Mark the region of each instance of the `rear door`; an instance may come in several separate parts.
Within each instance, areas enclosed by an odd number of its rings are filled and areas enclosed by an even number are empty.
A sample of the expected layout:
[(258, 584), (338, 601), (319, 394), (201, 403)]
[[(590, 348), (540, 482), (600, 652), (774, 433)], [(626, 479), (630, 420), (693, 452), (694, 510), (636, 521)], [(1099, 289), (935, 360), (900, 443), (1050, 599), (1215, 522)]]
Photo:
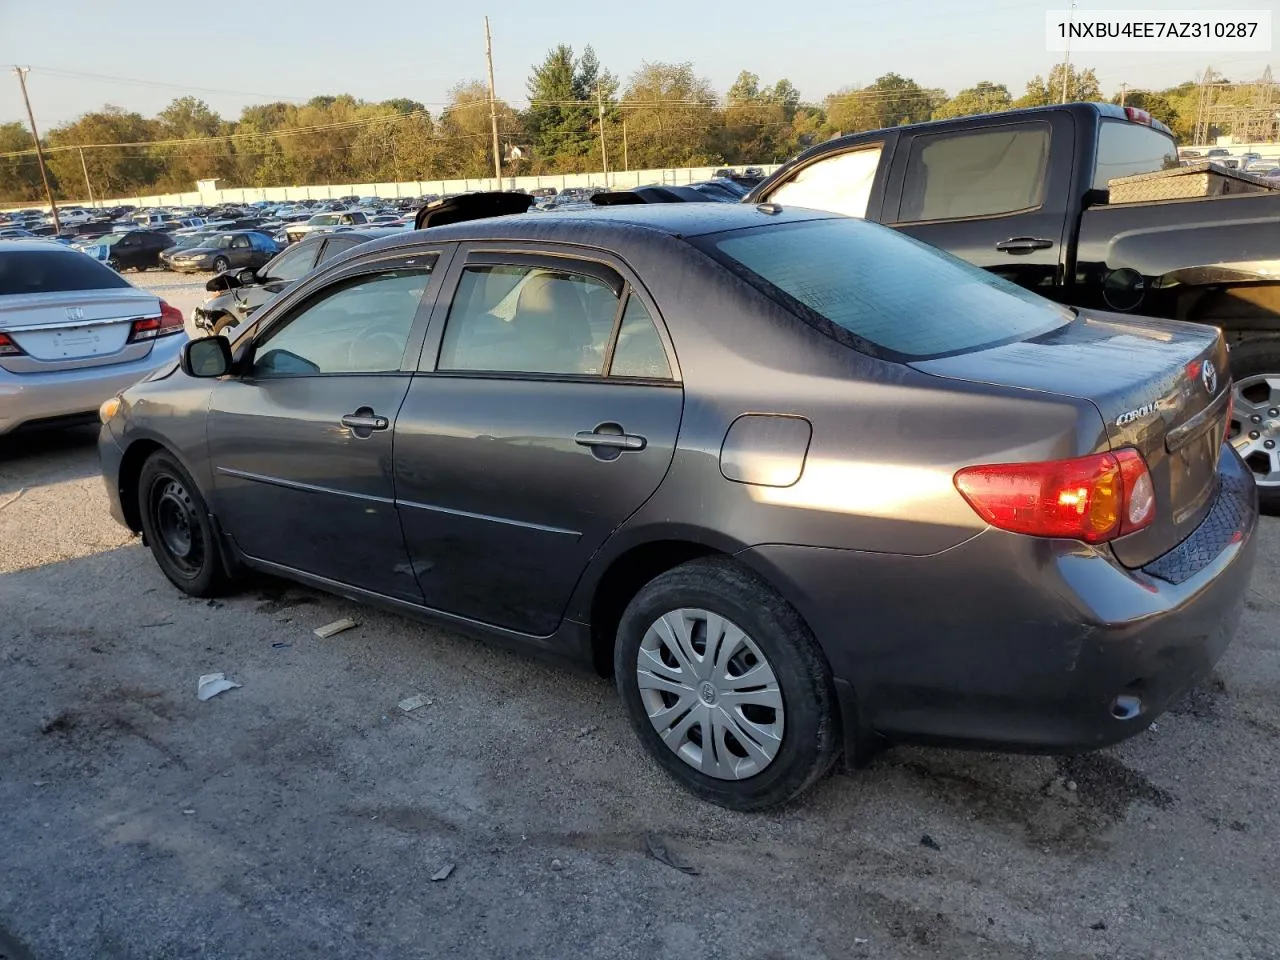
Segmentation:
[(1071, 114), (1058, 110), (1041, 119), (985, 124), (978, 128), (937, 133), (904, 131), (899, 139), (882, 220), (908, 234), (1028, 288), (1050, 295), (1059, 285), (1066, 258), (1067, 212), (1075, 131)]
[(541, 252), (548, 248), (475, 245), (457, 256), (437, 306), (421, 362), (396, 425), (395, 459), (396, 495), (410, 557), (428, 607), (531, 635), (547, 636), (557, 628), (574, 585), (594, 552), (657, 489), (671, 462), (682, 413), (683, 392), (656, 306), (621, 264)]
[(419, 350), (433, 291), (430, 280), (438, 254), (431, 252), (354, 266), (267, 317), (255, 332), (250, 366), (245, 374), (220, 380), (211, 391), (207, 428), (217, 514), (240, 549), (251, 558), (417, 604), (423, 600), (408, 564), (394, 502), (391, 429), (407, 390)]

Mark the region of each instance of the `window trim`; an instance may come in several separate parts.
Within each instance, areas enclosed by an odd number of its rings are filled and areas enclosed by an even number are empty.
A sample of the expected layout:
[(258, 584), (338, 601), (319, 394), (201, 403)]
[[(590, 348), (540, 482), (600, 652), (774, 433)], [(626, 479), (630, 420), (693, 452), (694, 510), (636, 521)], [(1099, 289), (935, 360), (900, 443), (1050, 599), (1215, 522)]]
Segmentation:
[[(987, 221), (1034, 213), (1043, 209), (1051, 196), (1052, 162), (1054, 124), (1050, 118), (1022, 120), (974, 128), (914, 135), (907, 142), (895, 217), (891, 222), (895, 226)], [(906, 199), (908, 182), (917, 145), (944, 138), (958, 139), (964, 137), (978, 136), (1020, 128), (1041, 128), (1048, 133), (1049, 138), (1041, 180), (1042, 190), (1040, 203), (1034, 205), (1012, 210), (986, 214), (974, 214), (950, 217), (922, 219), (903, 219), (902, 212)]]
[[(616, 382), (625, 384), (682, 387), (683, 381), (677, 355), (664, 319), (652, 297), (627, 264), (620, 257), (595, 249), (554, 242), (471, 241), (462, 243), (439, 287), (428, 330), (415, 370), (415, 375), (465, 378), (590, 383)], [(621, 283), (621, 290), (601, 374), (538, 373), (523, 371), (486, 371), (440, 370), (439, 359), (449, 314), (466, 267), (488, 265), (533, 266), (593, 277), (610, 284)], [(649, 315), (666, 356), (670, 373), (670, 379), (611, 376), (607, 373), (612, 364), (613, 353), (627, 303), (631, 295), (639, 297)]]
[[(436, 257), (429, 275), (435, 280), (444, 280), (452, 258), (454, 248), (446, 244), (414, 249), (394, 247), (353, 263), (341, 264), (334, 268), (323, 267), (310, 277), (298, 282), (266, 306), (256, 318), (242, 347), (237, 339), (234, 373), (246, 382), (258, 382), (252, 375), (252, 366), (258, 346), (278, 327), (291, 321), (298, 311), (336, 285), (361, 276), (412, 267), (407, 261), (426, 256)], [(429, 282), (415, 313), (399, 370), (379, 373), (332, 373), (311, 375), (316, 377), (395, 376), (413, 373), (441, 287), (440, 282)]]

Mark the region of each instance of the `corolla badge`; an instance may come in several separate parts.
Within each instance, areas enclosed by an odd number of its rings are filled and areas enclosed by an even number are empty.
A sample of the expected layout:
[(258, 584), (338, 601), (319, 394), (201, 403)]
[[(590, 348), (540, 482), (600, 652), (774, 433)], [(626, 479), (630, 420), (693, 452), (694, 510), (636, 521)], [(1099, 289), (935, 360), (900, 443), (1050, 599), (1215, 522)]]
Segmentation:
[(1206, 390), (1211, 396), (1216, 393), (1218, 382), (1218, 378), (1216, 369), (1213, 363), (1209, 360), (1205, 360), (1202, 365), (1201, 376), (1202, 382)]
[(1123, 413), (1117, 418), (1115, 422), (1118, 427), (1124, 426), (1140, 419), (1154, 412), (1156, 408), (1156, 402), (1149, 402), (1136, 409)]
[(73, 321), (78, 321), (84, 319), (85, 313), (84, 309), (80, 307), (68, 307), (65, 311), (67, 319)]

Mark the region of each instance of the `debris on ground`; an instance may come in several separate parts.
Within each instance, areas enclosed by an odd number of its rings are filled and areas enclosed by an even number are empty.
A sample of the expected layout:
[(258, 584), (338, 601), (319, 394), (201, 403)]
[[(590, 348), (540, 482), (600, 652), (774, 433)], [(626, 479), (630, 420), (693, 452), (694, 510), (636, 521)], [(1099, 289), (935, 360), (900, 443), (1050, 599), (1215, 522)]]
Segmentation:
[(399, 709), (406, 713), (416, 710), (424, 706), (432, 704), (432, 700), (424, 695), (418, 694), (402, 700), (398, 704)]
[(451, 874), (456, 866), (452, 863), (448, 863), (430, 877), (431, 881), (436, 882), (446, 880)]
[(270, 645), (274, 648), (277, 649), (291, 648), (292, 644), (293, 643), (280, 641), (281, 642), (274, 642)]
[(588, 725), (581, 728), (576, 735), (577, 739), (582, 739), (592, 734), (598, 730), (598, 726), (593, 724), (592, 725)]
[(853, 941), (854, 945), (865, 945), (869, 943), (869, 938), (865, 938), (855, 937)]
[(16, 493), (0, 503), (0, 510), (4, 509), (22, 497), (26, 491), (26, 487), (19, 489)]
[(173, 625), (174, 621), (172, 620), (163, 620), (139, 625), (139, 629), (144, 629), (155, 628)]
[(227, 679), (224, 673), (220, 672), (201, 676), (198, 681), (197, 690), (198, 700), (206, 701), (225, 691), (241, 687), (240, 683)]
[(935, 851), (941, 851), (941, 846), (927, 833), (920, 838), (920, 845)]
[(699, 872), (696, 867), (684, 860), (670, 849), (662, 838), (650, 831), (646, 836), (646, 844), (649, 852), (655, 859), (684, 873), (696, 876)]
[(562, 861), (558, 858), (553, 858), (550, 864), (550, 868), (554, 871), (559, 871), (563, 869), (563, 865)]
[(1094, 931), (1103, 931), (1107, 929), (1106, 922), (1099, 921), (1090, 925), (1090, 929)]
[(43, 734), (49, 734), (57, 732), (66, 732), (75, 726), (75, 718), (69, 711), (63, 711), (52, 717), (45, 720), (40, 727)]
[(357, 626), (357, 622), (349, 618), (343, 618), (312, 630), (314, 635), (318, 638), (326, 639), (344, 631), (353, 628)]
[(197, 811), (193, 808), (186, 808), (181, 811), (185, 815), (194, 815)]

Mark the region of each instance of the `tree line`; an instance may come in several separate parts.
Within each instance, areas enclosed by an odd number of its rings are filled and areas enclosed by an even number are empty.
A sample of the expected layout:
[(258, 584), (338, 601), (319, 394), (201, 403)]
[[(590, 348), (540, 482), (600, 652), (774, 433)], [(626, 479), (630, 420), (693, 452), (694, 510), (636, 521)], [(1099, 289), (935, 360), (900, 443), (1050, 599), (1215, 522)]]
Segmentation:
[[(518, 110), (500, 99), (491, 105), (498, 119), (504, 176), (579, 172), (626, 169), (778, 162), (830, 136), (921, 121), (1055, 103), (1068, 100), (1104, 100), (1094, 70), (1056, 65), (1047, 76), (1036, 75), (1016, 98), (1005, 85), (984, 81), (951, 95), (891, 72), (868, 85), (841, 89), (812, 104), (784, 77), (768, 83), (745, 69), (722, 98), (690, 63), (645, 62), (625, 83), (602, 66), (590, 46), (579, 54), (560, 44), (532, 69), (527, 81), (528, 107)], [(238, 119), (223, 119), (198, 97), (178, 97), (152, 118), (110, 105), (48, 130), (42, 141), (56, 195), (84, 200), (86, 177), (98, 197), (193, 190), (196, 179), (219, 178), (226, 187), (378, 182), (486, 177), (493, 173), (490, 103), (487, 87), (478, 80), (455, 85), (445, 106), (434, 114), (422, 103), (406, 98), (371, 103), (348, 95), (316, 96), (304, 103), (276, 102), (244, 107)], [(0, 124), (0, 201), (39, 200), (43, 195), (31, 134), (23, 123)], [(1129, 91), (1126, 103), (1149, 111), (1186, 140), (1194, 123), (1199, 87), (1190, 81), (1162, 91)]]

